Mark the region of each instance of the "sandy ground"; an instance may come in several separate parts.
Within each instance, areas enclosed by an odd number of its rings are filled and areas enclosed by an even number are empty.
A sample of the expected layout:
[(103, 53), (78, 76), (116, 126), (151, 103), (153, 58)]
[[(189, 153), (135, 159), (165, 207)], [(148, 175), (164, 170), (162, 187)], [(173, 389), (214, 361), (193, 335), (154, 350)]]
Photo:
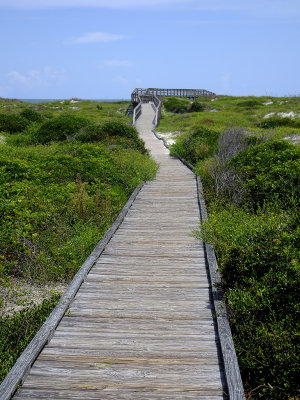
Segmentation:
[(25, 308), (28, 308), (33, 305), (37, 305), (41, 303), (45, 299), (50, 298), (54, 292), (62, 294), (66, 289), (67, 285), (61, 284), (57, 284), (43, 285), (34, 283), (30, 283), (24, 280), (15, 278), (10, 278), (10, 282), (0, 282), (0, 297), (2, 301), (0, 312), (0, 315), (10, 315)]
[(300, 135), (293, 135), (295, 136), (290, 136), (284, 137), (284, 140), (287, 140), (294, 144), (299, 144), (300, 142)]
[(175, 143), (178, 136), (182, 134), (183, 133), (179, 131), (167, 132), (163, 132), (155, 131), (156, 134), (159, 138), (164, 139), (164, 140), (168, 147)]

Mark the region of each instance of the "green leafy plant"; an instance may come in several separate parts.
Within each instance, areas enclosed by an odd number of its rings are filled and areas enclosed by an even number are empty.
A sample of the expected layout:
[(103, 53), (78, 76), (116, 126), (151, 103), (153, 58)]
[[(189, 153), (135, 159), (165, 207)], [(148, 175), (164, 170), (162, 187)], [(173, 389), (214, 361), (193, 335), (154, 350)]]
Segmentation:
[(9, 132), (7, 133), (13, 134), (18, 132), (22, 132), (27, 126), (30, 122), (25, 118), (20, 115), (14, 114), (0, 114), (0, 131)]
[(211, 155), (216, 151), (219, 134), (218, 132), (202, 127), (193, 130), (178, 137), (175, 144), (171, 146), (171, 154), (179, 157), (184, 159), (189, 162), (195, 165), (197, 161), (204, 159)]
[(288, 117), (273, 116), (273, 117), (266, 118), (257, 124), (260, 128), (267, 129), (279, 127), (291, 127), (300, 128), (300, 121), (298, 120), (294, 120)]
[(251, 99), (249, 100), (245, 100), (237, 103), (238, 108), (239, 107), (248, 108), (253, 108), (262, 106), (262, 105), (261, 101), (255, 99)]
[(187, 112), (190, 108), (191, 104), (190, 100), (183, 98), (171, 97), (167, 97), (163, 99), (163, 105), (166, 110), (170, 112), (177, 113), (183, 113)]
[(101, 131), (105, 134), (111, 136), (117, 136), (135, 139), (139, 138), (138, 137), (138, 133), (136, 129), (131, 125), (125, 124), (121, 122), (117, 121), (110, 121), (101, 125)]
[(43, 116), (37, 111), (30, 108), (26, 108), (19, 114), (23, 117), (32, 122), (38, 122), (43, 120)]
[(189, 109), (189, 112), (203, 112), (205, 109), (205, 104), (203, 103), (198, 99), (197, 99), (195, 100), (194, 100)]
[(35, 133), (35, 138), (38, 142), (43, 144), (48, 143), (52, 141), (63, 141), (68, 139), (72, 139), (80, 130), (80, 129), (89, 125), (90, 121), (86, 118), (75, 115), (70, 114), (66, 114), (55, 118), (53, 118), (43, 123)]
[(280, 203), (286, 208), (295, 205), (299, 200), (300, 170), (300, 155), (299, 148), (285, 141), (268, 141), (248, 149), (240, 153), (229, 162), (229, 165), (235, 168), (238, 172), (241, 180), (245, 189), (245, 198), (244, 202), (249, 206), (255, 208), (261, 206), (266, 202)]

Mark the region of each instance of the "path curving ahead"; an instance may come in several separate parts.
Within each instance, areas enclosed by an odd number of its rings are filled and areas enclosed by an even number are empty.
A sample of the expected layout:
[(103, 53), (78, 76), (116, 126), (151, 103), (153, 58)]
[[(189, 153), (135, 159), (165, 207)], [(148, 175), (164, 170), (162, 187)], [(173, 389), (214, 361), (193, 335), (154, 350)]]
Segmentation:
[(154, 113), (150, 104), (144, 104), (142, 114), (136, 126), (160, 168), (155, 180), (146, 184), (139, 193), (120, 227), (106, 247), (79, 290), (68, 312), (63, 318), (50, 342), (45, 347), (34, 364), (22, 387), (13, 399), (63, 399), (144, 400), (156, 399), (173, 400), (180, 399), (223, 400), (223, 374), (218, 352), (218, 342), (213, 322), (209, 287), (202, 243), (191, 236), (191, 230), (197, 228), (199, 221), (199, 213), (195, 178), (192, 172), (179, 161), (170, 157), (167, 150), (151, 131)]

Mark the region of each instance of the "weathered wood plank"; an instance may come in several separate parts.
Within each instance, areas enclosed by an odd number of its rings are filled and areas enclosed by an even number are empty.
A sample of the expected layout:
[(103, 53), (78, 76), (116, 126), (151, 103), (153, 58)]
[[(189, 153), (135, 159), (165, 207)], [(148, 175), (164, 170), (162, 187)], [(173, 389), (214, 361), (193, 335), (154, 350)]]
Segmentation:
[[(99, 391), (83, 390), (68, 390), (68, 391), (51, 388), (45, 395), (44, 390), (34, 389), (21, 389), (15, 398), (16, 400), (40, 399), (80, 400), (90, 399), (91, 400), (95, 399), (99, 400), (100, 395)], [(152, 392), (127, 390), (118, 391), (117, 395), (115, 389), (101, 391), (101, 400), (153, 400), (155, 395), (155, 400), (167, 400), (182, 399), (182, 392), (176, 392), (174, 387), (173, 391), (166, 391), (162, 392), (158, 391)], [(198, 400), (223, 400), (224, 398), (222, 394), (216, 395), (206, 394), (201, 391), (194, 391), (191, 393), (185, 390), (184, 397), (185, 400), (195, 399), (195, 395)]]

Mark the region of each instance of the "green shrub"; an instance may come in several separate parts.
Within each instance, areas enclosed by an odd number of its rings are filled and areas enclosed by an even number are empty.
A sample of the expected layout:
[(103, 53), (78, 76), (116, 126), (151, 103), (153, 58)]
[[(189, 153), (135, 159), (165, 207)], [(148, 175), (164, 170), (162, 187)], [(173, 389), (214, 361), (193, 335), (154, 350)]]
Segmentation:
[(84, 127), (79, 130), (79, 132), (73, 137), (78, 141), (84, 143), (89, 143), (94, 142), (101, 141), (105, 140), (108, 136), (102, 129), (100, 125), (91, 124), (89, 125)]
[(254, 99), (252, 100), (245, 100), (237, 103), (237, 105), (238, 107), (253, 108), (262, 106), (262, 102)]
[(13, 134), (18, 132), (22, 132), (27, 126), (30, 122), (25, 118), (20, 115), (12, 114), (0, 114), (0, 131), (9, 132), (7, 133)]
[(300, 121), (291, 119), (292, 118), (286, 117), (274, 116), (272, 117), (266, 118), (257, 124), (257, 126), (262, 128), (264, 129), (268, 129), (285, 126), (286, 127), (291, 127), (300, 128)]
[(172, 97), (168, 97), (163, 99), (163, 105), (166, 110), (170, 112), (177, 113), (185, 113), (189, 111), (191, 104), (190, 100), (183, 98)]
[(218, 132), (201, 127), (190, 132), (186, 133), (178, 137), (175, 144), (172, 145), (170, 150), (172, 155), (182, 158), (194, 165), (195, 165), (197, 161), (202, 160), (211, 155), (216, 151), (219, 134)]
[(277, 399), (286, 398), (297, 394), (298, 385), (297, 372), (299, 360), (299, 345), (297, 341), (297, 332), (300, 326), (295, 317), (299, 304), (299, 253), (300, 231), (296, 214), (271, 210), (260, 211), (256, 214), (229, 205), (225, 209), (218, 206), (210, 215), (208, 222), (204, 223), (201, 228), (201, 236), (205, 241), (213, 244), (217, 255), (226, 301), (229, 307), (229, 315), (236, 349), (243, 379), (246, 384), (246, 390), (252, 391), (252, 398)]
[(203, 112), (205, 110), (205, 106), (204, 104), (200, 102), (201, 101), (197, 99), (195, 100), (194, 100), (190, 107), (189, 111), (192, 112)]
[(297, 255), (297, 241), (299, 232), (296, 229), (296, 222), (294, 218), (283, 212), (280, 215), (273, 211), (260, 211), (257, 215), (252, 213), (229, 205), (226, 209), (219, 210), (211, 215), (209, 222), (203, 225), (203, 230), (202, 235), (206, 241), (213, 244), (218, 254), (219, 263), (223, 278), (222, 280), (224, 288), (232, 288), (236, 285), (245, 284), (250, 280), (256, 281), (271, 270), (276, 270), (279, 265), (282, 270), (286, 269), (291, 262)]
[(105, 134), (111, 136), (117, 136), (135, 139), (139, 138), (138, 137), (138, 133), (136, 129), (133, 126), (125, 124), (125, 123), (117, 121), (110, 121), (101, 125), (101, 131)]
[(35, 137), (38, 142), (43, 144), (48, 143), (52, 141), (63, 141), (68, 139), (72, 139), (80, 130), (80, 129), (89, 125), (90, 121), (86, 118), (71, 114), (66, 114), (49, 120), (43, 123), (37, 131)]
[(26, 108), (19, 114), (23, 117), (32, 122), (38, 122), (43, 120), (43, 116), (38, 112), (30, 108)]
[(254, 208), (261, 206), (266, 202), (274, 203), (280, 202), (284, 208), (294, 206), (299, 200), (300, 158), (299, 148), (283, 140), (281, 141), (269, 141), (247, 149), (241, 152), (229, 161), (229, 165), (236, 169), (238, 172), (245, 191), (244, 204)]

